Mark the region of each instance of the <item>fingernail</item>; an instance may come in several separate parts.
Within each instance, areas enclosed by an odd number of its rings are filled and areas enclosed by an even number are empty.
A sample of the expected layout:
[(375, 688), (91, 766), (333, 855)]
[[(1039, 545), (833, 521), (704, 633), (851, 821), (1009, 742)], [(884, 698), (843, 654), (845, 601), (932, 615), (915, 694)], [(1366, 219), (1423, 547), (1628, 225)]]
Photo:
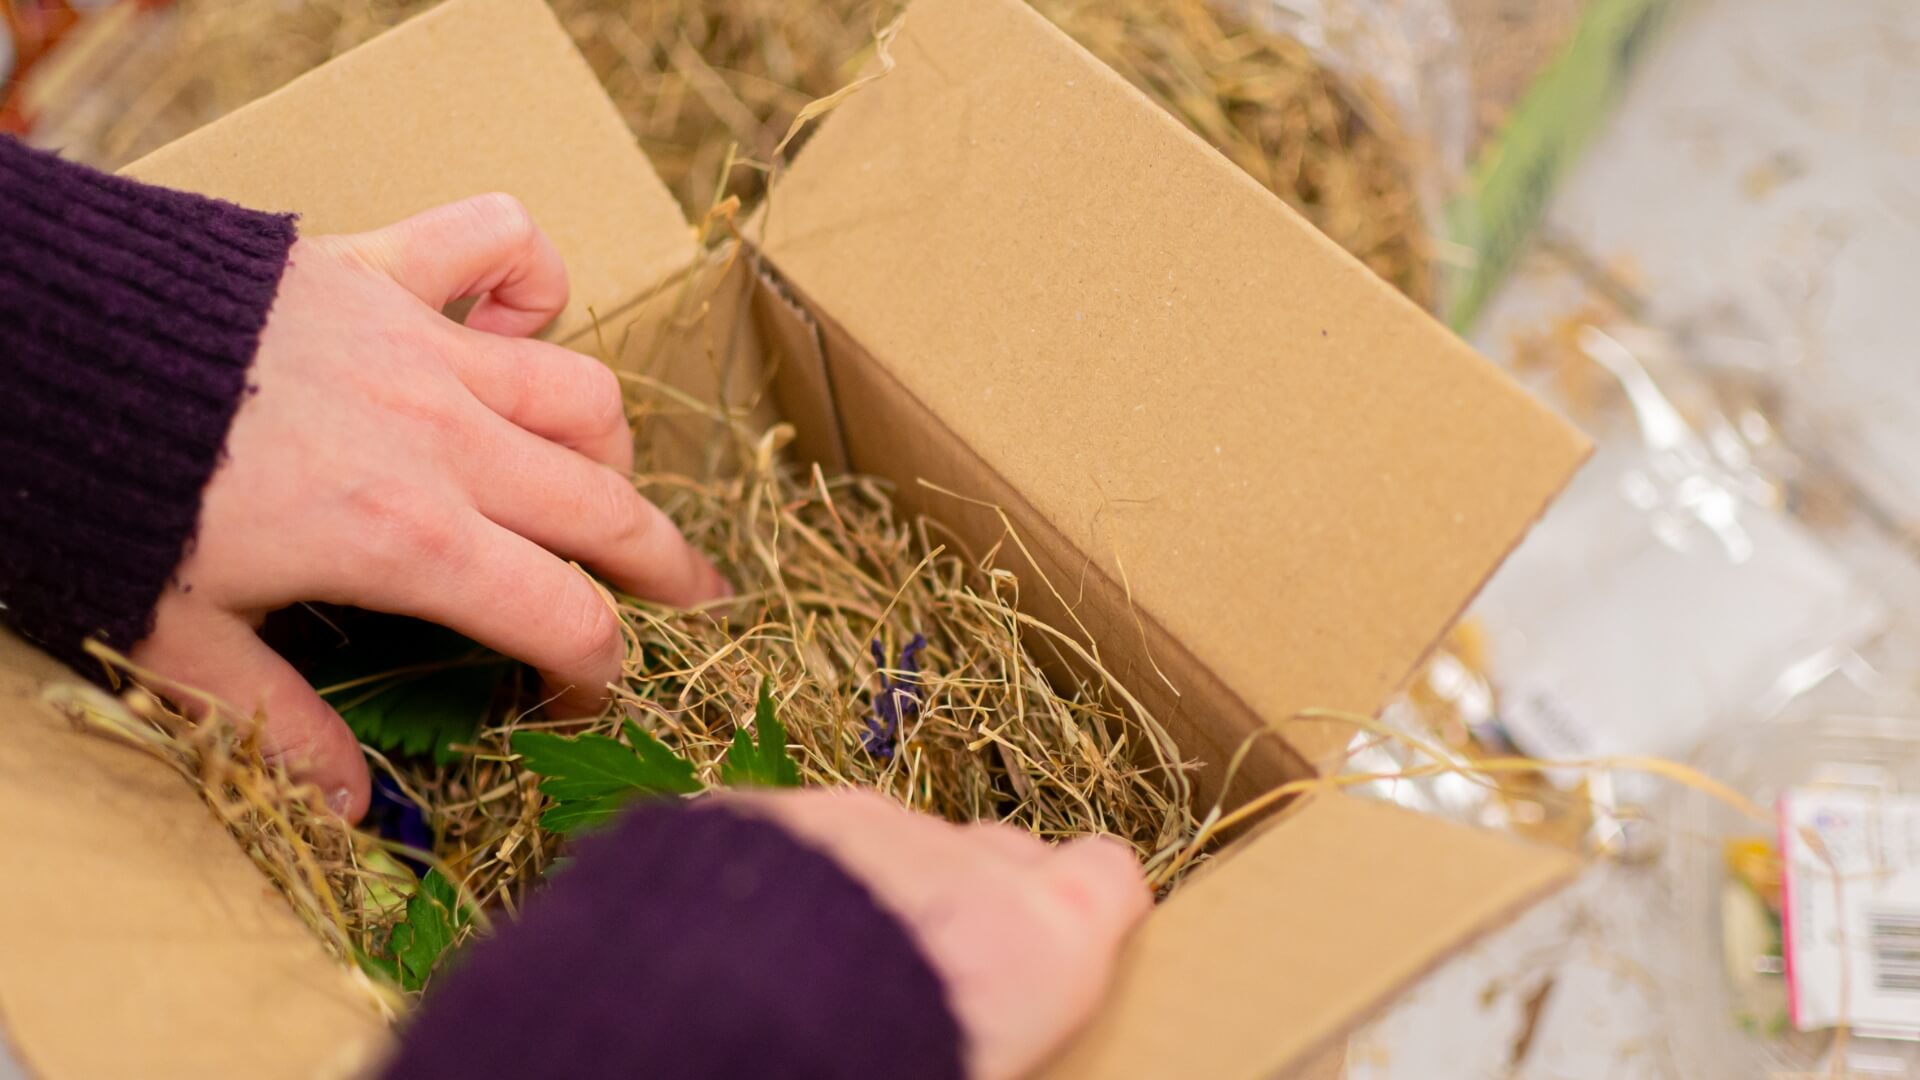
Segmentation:
[(351, 804), (351, 793), (346, 787), (336, 789), (326, 797), (326, 805), (329, 810), (336, 815), (344, 818)]

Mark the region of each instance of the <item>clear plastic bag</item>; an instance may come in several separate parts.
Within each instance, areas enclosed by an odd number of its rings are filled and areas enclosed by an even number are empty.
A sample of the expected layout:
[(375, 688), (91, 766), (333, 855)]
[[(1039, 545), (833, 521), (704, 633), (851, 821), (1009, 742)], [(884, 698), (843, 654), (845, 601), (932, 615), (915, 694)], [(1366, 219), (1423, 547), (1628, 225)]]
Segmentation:
[[(1463, 39), (1448, 0), (1218, 0), (1222, 9), (1293, 37), (1305, 44), (1329, 67), (1354, 84), (1380, 94), (1394, 110), (1395, 124), (1428, 152), (1425, 171), (1436, 186), (1445, 183), (1464, 172), (1472, 131), (1470, 75)], [(1428, 194), (1437, 200), (1442, 193), (1438, 188)]]
[[(1474, 134), (1471, 82), (1467, 51), (1448, 0), (1212, 0), (1216, 9), (1260, 28), (1287, 35), (1303, 44), (1317, 60), (1353, 89), (1351, 105), (1379, 130), (1390, 131), (1408, 156), (1407, 169), (1424, 232), (1423, 248), (1430, 253), (1442, 244), (1446, 202), (1463, 184)], [(1429, 254), (1425, 285), (1419, 292), (1435, 310), (1445, 310), (1440, 261)]]
[[(1385, 716), (1389, 723), (1450, 748), (1468, 770), (1474, 756), (1516, 752), (1548, 762), (1628, 756), (1685, 757), (1718, 726), (1737, 722), (1765, 699), (1782, 671), (1824, 673), (1825, 658), (1861, 644), (1885, 625), (1885, 605), (1821, 540), (1781, 509), (1776, 487), (1716, 414), (1682, 415), (1641, 364), (1668, 343), (1621, 325), (1609, 334), (1590, 328), (1579, 335), (1580, 346), (1621, 387), (1631, 419), (1601, 439), (1595, 458), (1500, 571), (1470, 611), (1471, 634), (1455, 633)], [(1374, 793), (1412, 807), (1563, 844), (1634, 858), (1653, 856), (1663, 830), (1647, 827), (1642, 808), (1661, 797), (1661, 782), (1635, 773), (1549, 769), (1542, 778), (1502, 779), (1497, 785), (1467, 775), (1372, 784)], [(1350, 766), (1368, 772), (1393, 772), (1421, 758), (1409, 747), (1363, 739)]]

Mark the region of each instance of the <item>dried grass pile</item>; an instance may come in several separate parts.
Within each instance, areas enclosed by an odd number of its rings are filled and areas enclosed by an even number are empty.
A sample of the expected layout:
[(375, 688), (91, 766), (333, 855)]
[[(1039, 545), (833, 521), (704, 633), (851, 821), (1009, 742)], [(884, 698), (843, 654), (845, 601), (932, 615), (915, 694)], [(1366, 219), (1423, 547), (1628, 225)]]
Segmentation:
[[(781, 451), (787, 428), (756, 434), (735, 422), (739, 467), (704, 480), (671, 473), (640, 474), (635, 481), (736, 584), (736, 596), (692, 611), (676, 611), (615, 597), (629, 639), (626, 672), (607, 715), (589, 722), (548, 720), (516, 710), (487, 723), (469, 753), (451, 770), (422, 759), (391, 764), (392, 773), (426, 809), (448, 867), (480, 898), (513, 904), (520, 885), (541, 875), (557, 849), (556, 837), (539, 822), (549, 803), (510, 748), (515, 731), (540, 730), (617, 736), (630, 721), (690, 762), (703, 785), (721, 786), (721, 762), (740, 727), (751, 727), (761, 684), (770, 684), (802, 784), (875, 788), (912, 807), (956, 821), (1005, 820), (1051, 840), (1098, 833), (1126, 840), (1153, 867), (1197, 831), (1190, 765), (1122, 683), (1099, 667), (1097, 647), (1072, 628), (1049, 627), (1019, 610), (1020, 589), (1051, 586), (980, 569), (986, 552), (966, 552), (932, 520), (899, 515), (882, 483), (859, 475), (829, 478), (791, 463)], [(1089, 675), (1066, 676), (1068, 658)]]
[[(514, 913), (564, 850), (567, 837), (547, 814), (555, 805), (513, 743), (520, 732), (610, 736), (632, 742), (629, 724), (666, 745), (710, 788), (724, 787), (722, 761), (738, 729), (760, 733), (754, 710), (762, 685), (769, 686), (801, 784), (876, 788), (909, 806), (957, 821), (1004, 820), (1052, 840), (1100, 833), (1125, 840), (1170, 888), (1200, 832), (1190, 766), (1076, 627), (1050, 627), (1019, 610), (1020, 590), (1055, 586), (982, 569), (992, 553), (965, 551), (933, 521), (900, 515), (880, 481), (802, 469), (781, 453), (788, 428), (759, 432), (713, 408), (732, 465), (703, 480), (675, 473), (637, 474), (636, 481), (735, 582), (736, 596), (685, 612), (614, 597), (628, 640), (628, 658), (610, 708), (598, 719), (557, 721), (544, 715), (530, 685), (497, 694), (446, 754), (369, 751), (376, 771), (426, 827), (415, 841), (351, 830), (313, 809), (319, 799), (260, 758), (257, 719), (224, 712), (220, 721), (192, 725), (138, 687), (123, 700), (66, 687), (57, 703), (90, 727), (124, 737), (169, 761), (200, 788), (215, 812), (342, 960), (389, 957), (394, 928), (408, 918), (419, 870), (435, 866), (479, 916), (452, 929), (456, 941), (485, 928), (487, 913)], [(426, 665), (401, 660), (332, 689), (353, 695), (498, 660), (464, 654)], [(189, 699), (192, 693), (154, 682), (154, 690)], [(1022, 542), (1010, 528), (1001, 544)]]
[[(1039, 10), (1378, 273), (1423, 306), (1432, 305), (1431, 244), (1415, 191), (1421, 153), (1368, 88), (1341, 80), (1293, 38), (1230, 18), (1211, 0), (1033, 0)], [(876, 31), (902, 10), (903, 0), (552, 0), (553, 6), (667, 183), (692, 216), (703, 212), (719, 185), (729, 148), (738, 145), (741, 158), (767, 162), (801, 108), (852, 80), (870, 57)], [(112, 98), (91, 108), (66, 109), (69, 119), (46, 132), (72, 155), (105, 167), (120, 166), (269, 91), (432, 5), (436, 0), (180, 0), (139, 62), (118, 63), (107, 85), (68, 89)], [(734, 169), (725, 190), (750, 204), (763, 190), (764, 174)]]

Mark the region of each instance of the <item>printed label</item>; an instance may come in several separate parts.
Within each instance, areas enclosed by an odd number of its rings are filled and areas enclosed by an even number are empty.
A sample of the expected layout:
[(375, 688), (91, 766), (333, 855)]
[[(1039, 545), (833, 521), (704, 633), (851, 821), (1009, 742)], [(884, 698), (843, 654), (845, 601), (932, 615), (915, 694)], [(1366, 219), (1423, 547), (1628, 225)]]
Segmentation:
[(1888, 795), (1859, 790), (1799, 788), (1782, 797), (1779, 808), (1784, 859), (1784, 943), (1791, 1018), (1796, 1029), (1807, 1031), (1847, 1024), (1861, 1033), (1920, 1037), (1920, 797)]

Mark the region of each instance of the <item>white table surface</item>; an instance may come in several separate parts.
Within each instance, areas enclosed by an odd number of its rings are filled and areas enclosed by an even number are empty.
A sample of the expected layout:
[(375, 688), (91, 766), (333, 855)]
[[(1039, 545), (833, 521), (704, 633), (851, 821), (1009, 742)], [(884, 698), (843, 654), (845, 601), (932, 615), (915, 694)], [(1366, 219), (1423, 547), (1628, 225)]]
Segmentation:
[[(1679, 15), (1630, 88), (1608, 130), (1591, 147), (1550, 206), (1550, 225), (1604, 263), (1627, 269), (1651, 304), (1651, 322), (1688, 328), (1724, 361), (1793, 370), (1820, 421), (1816, 432), (1861, 484), (1908, 521), (1920, 521), (1920, 4), (1910, 0), (1705, 0)], [(1661, 966), (1684, 961), (1659, 933), (1670, 906), (1657, 871), (1600, 864), (1571, 889), (1435, 973), (1354, 1041), (1353, 1080), (1740, 1078), (1752, 1067), (1724, 1061), (1708, 1076), (1682, 1071), (1671, 1041), (1701, 1019), (1661, 990)], [(1535, 268), (1518, 273), (1488, 311), (1475, 342), (1497, 361), (1510, 351), (1512, 335), (1569, 313), (1581, 292), (1563, 275)], [(1887, 544), (1845, 555), (1886, 593), (1895, 615), (1894, 641), (1911, 641), (1920, 616), (1913, 566), (1881, 568)], [(1550, 981), (1526, 1055), (1514, 1061), (1529, 998)], [(1694, 940), (1677, 948), (1713, 948)]]

